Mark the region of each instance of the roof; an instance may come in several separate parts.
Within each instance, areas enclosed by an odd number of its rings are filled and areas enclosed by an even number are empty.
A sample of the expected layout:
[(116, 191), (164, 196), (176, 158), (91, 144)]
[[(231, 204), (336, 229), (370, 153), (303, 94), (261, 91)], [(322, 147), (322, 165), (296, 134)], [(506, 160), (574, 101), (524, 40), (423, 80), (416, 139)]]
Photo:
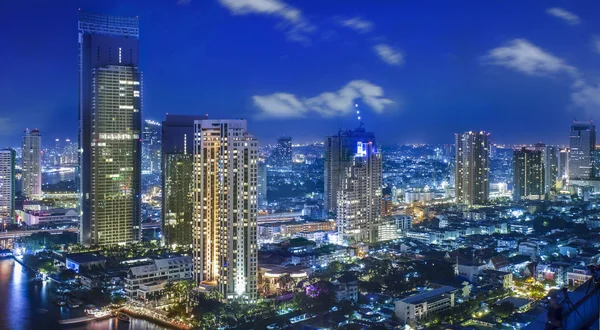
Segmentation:
[(408, 304), (418, 304), (432, 299), (455, 290), (455, 288), (450, 286), (445, 286), (440, 288), (436, 289), (420, 294), (415, 295), (404, 299), (400, 300), (401, 301)]
[(92, 253), (79, 253), (75, 254), (68, 254), (64, 257), (78, 264), (87, 263), (104, 261), (107, 259), (106, 258), (98, 254)]
[(505, 256), (502, 255), (494, 257), (490, 260), (496, 270), (510, 265), (510, 263), (508, 259)]

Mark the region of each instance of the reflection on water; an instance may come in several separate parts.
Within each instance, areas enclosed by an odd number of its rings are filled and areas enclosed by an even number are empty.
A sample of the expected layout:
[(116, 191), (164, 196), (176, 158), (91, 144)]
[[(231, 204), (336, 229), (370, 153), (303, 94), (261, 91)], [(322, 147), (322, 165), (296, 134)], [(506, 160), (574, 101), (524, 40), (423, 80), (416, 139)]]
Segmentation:
[(132, 329), (163, 330), (165, 328), (141, 319), (132, 318), (130, 323), (122, 322), (115, 318), (111, 319), (63, 326), (58, 323), (58, 319), (66, 319), (84, 316), (83, 308), (71, 309), (67, 307), (60, 307), (52, 303), (54, 296), (52, 292), (54, 284), (50, 282), (35, 283), (31, 281), (31, 277), (26, 274), (22, 266), (12, 259), (0, 259), (0, 329), (20, 330), (37, 329), (49, 330), (58, 329), (88, 330), (95, 329), (117, 329), (121, 330)]

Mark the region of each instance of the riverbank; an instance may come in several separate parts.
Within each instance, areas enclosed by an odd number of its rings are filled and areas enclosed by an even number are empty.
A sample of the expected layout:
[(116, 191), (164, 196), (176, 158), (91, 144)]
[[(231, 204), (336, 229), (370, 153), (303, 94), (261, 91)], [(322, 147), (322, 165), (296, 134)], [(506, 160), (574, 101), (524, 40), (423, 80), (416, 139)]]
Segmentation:
[(120, 311), (126, 314), (131, 316), (145, 319), (173, 329), (186, 330), (191, 329), (191, 326), (184, 324), (180, 322), (174, 322), (170, 320), (165, 316), (153, 312), (145, 308), (142, 308), (130, 306), (125, 306), (120, 309)]

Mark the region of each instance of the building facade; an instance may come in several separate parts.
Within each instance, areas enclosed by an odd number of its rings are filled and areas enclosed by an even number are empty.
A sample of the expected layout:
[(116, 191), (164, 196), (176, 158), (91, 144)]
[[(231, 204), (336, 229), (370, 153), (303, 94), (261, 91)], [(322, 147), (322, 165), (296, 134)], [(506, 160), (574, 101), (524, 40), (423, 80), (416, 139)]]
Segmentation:
[(216, 286), (226, 301), (238, 300), (255, 302), (257, 298), (257, 183), (258, 149), (257, 140), (248, 134), (246, 120), (200, 120), (195, 122), (194, 157), (194, 211), (193, 234), (194, 274), (196, 282), (200, 285)]
[(324, 208), (325, 212), (333, 213), (337, 212), (337, 204), (338, 192), (347, 174), (347, 170), (353, 163), (357, 151), (358, 142), (366, 143), (371, 142), (374, 146), (376, 143), (374, 133), (367, 132), (362, 126), (356, 129), (344, 131), (339, 131), (337, 135), (328, 136), (325, 142), (324, 196)]
[(167, 115), (162, 124), (162, 157), (162, 188), (163, 198), (162, 202), (163, 236), (165, 244), (169, 246), (192, 246), (194, 173), (193, 169), (194, 121), (207, 118), (203, 116)]
[(406, 323), (413, 321), (417, 321), (422, 317), (432, 313), (440, 312), (454, 307), (456, 288), (445, 286), (423, 293), (419, 294), (403, 299), (395, 301), (395, 313), (399, 320)]
[(128, 271), (127, 275), (124, 279), (124, 290), (127, 296), (139, 298), (147, 298), (147, 294), (150, 293), (163, 290), (166, 283), (176, 281), (188, 279), (192, 279), (192, 257), (188, 256), (169, 256), (169, 257), (157, 259), (148, 264), (131, 267)]
[(258, 193), (257, 191), (258, 201), (258, 207), (265, 207), (268, 205), (267, 192), (267, 179), (268, 177), (266, 164), (263, 162), (258, 162), (258, 171), (257, 175), (258, 179), (257, 185)]
[(596, 139), (596, 132), (595, 125), (591, 122), (579, 122), (575, 121), (571, 127), (569, 145), (570, 154), (569, 155), (569, 180), (587, 180), (594, 177), (594, 162)]
[(292, 166), (292, 160), (293, 162), (292, 153), (292, 138), (288, 136), (282, 136), (277, 139), (277, 143), (275, 148), (272, 153), (271, 157), (274, 165), (281, 167), (288, 168)]
[(142, 75), (138, 68), (139, 22), (138, 17), (122, 17), (101, 15), (80, 11), (78, 24), (79, 38), (79, 148), (81, 208), (80, 243), (93, 246), (123, 244), (139, 241), (140, 236), (141, 160), (141, 138)]
[(346, 174), (338, 191), (336, 219), (336, 225), (338, 233), (343, 240), (350, 244), (361, 242), (377, 242), (377, 237), (371, 234), (375, 225), (381, 222), (382, 214), (382, 156), (371, 142), (367, 143), (357, 142), (357, 152), (354, 157), (353, 164), (346, 169)]
[(514, 185), (513, 192), (513, 200), (517, 201), (529, 197), (529, 198), (534, 197), (540, 198), (545, 193), (544, 156), (541, 150), (529, 150), (525, 148), (513, 151), (513, 169), (514, 167), (513, 178)]
[(42, 193), (42, 178), (41, 145), (41, 136), (40, 131), (36, 129), (32, 130), (26, 129), (23, 136), (22, 147), (22, 194), (28, 198), (33, 199), (37, 199), (41, 197)]
[(478, 205), (486, 203), (489, 197), (489, 181), (490, 163), (489, 159), (490, 141), (490, 134), (482, 131), (480, 132), (467, 132), (463, 134), (456, 134), (455, 183), (455, 190), (456, 202), (460, 204), (470, 205)]
[(162, 132), (160, 123), (152, 120), (145, 120), (143, 125), (142, 140), (142, 172), (146, 174), (160, 174), (161, 164), (161, 138)]
[(15, 166), (16, 152), (12, 149), (4, 149), (0, 151), (0, 221), (4, 224), (8, 224), (14, 222), (15, 206)]

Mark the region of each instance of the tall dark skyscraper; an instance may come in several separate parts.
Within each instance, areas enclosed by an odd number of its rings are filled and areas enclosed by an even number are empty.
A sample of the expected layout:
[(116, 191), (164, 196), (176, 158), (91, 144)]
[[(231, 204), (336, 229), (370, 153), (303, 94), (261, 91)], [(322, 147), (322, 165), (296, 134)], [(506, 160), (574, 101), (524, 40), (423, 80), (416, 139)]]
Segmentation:
[(79, 46), (79, 147), (81, 210), (80, 242), (85, 245), (109, 245), (129, 243), (140, 240), (141, 150), (142, 75), (139, 69), (139, 21), (137, 17), (126, 17), (108, 16), (80, 11), (78, 24)]
[(548, 146), (542, 143), (535, 144), (535, 149), (541, 151), (542, 155), (543, 172), (544, 178), (543, 177), (544, 185), (544, 193), (549, 193), (556, 188), (556, 184), (559, 177), (558, 170), (558, 148), (554, 146)]
[(456, 202), (460, 204), (473, 205), (480, 205), (486, 203), (489, 197), (489, 183), (490, 163), (489, 156), (490, 146), (489, 133), (483, 132), (467, 132), (463, 134), (456, 134), (455, 182), (456, 196)]
[(540, 198), (545, 193), (544, 158), (544, 154), (542, 150), (530, 150), (523, 148), (520, 150), (515, 150), (513, 154), (514, 177), (513, 200), (517, 201), (527, 197), (535, 197)]
[(163, 230), (164, 242), (169, 246), (186, 246), (191, 247), (192, 243), (193, 199), (194, 178), (193, 167), (194, 121), (207, 118), (204, 116), (167, 115), (162, 124), (162, 185), (163, 200), (162, 208)]
[(571, 127), (570, 136), (570, 145), (569, 180), (587, 180), (594, 177), (594, 161), (595, 155), (596, 133), (595, 125), (591, 122), (579, 122), (575, 121)]
[(22, 147), (22, 194), (30, 199), (36, 199), (41, 198), (42, 192), (42, 165), (41, 142), (41, 135), (39, 130), (37, 129), (30, 130), (26, 129), (23, 136)]
[(371, 132), (366, 132), (362, 126), (356, 129), (344, 131), (339, 131), (337, 135), (328, 136), (325, 143), (324, 196), (324, 211), (333, 213), (337, 213), (337, 196), (344, 179), (346, 178), (348, 168), (353, 165), (354, 158), (358, 151), (358, 143), (371, 143), (376, 146), (375, 135)]
[(264, 207), (268, 205), (267, 194), (267, 165), (263, 162), (258, 162), (257, 179), (257, 198), (259, 207)]
[(282, 136), (277, 139), (277, 144), (275, 148), (272, 153), (271, 157), (274, 165), (281, 167), (291, 167), (293, 159), (292, 158), (292, 138), (287, 136)]

